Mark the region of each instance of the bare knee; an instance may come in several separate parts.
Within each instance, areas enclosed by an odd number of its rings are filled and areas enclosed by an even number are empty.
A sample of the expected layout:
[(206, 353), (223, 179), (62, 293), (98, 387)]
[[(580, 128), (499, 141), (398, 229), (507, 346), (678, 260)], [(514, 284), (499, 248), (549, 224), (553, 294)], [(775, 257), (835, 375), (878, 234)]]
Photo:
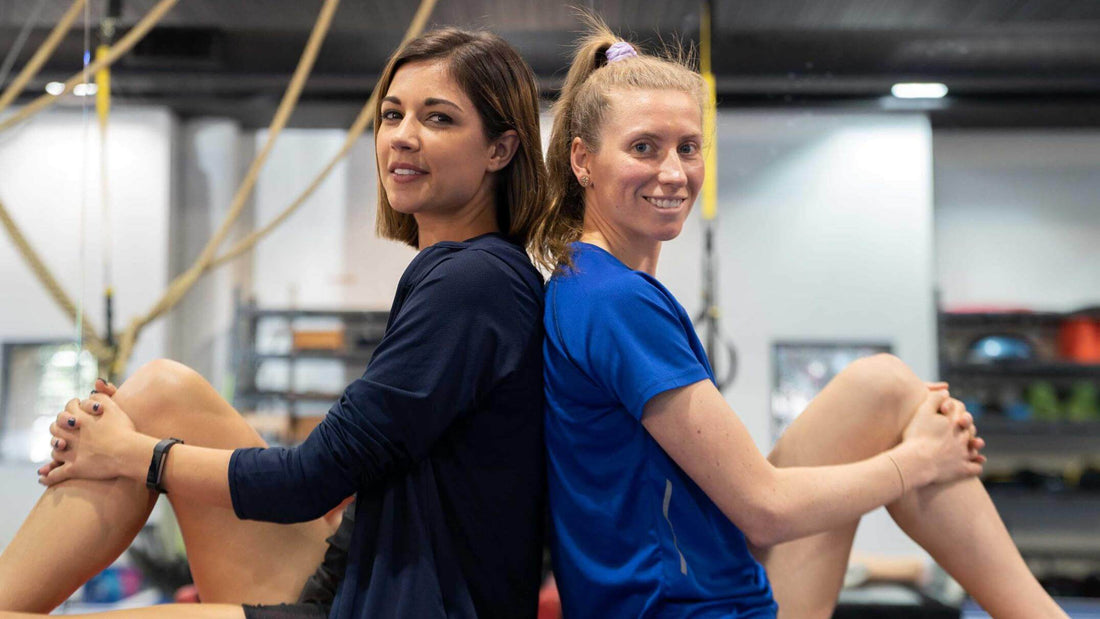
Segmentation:
[(157, 359), (144, 364), (127, 379), (119, 388), (114, 398), (119, 405), (131, 418), (139, 431), (152, 433), (155, 427), (170, 426), (175, 422), (171, 419), (184, 409), (178, 404), (199, 393), (201, 389), (209, 388), (207, 383), (197, 372), (185, 365), (168, 359)]
[(913, 413), (926, 396), (927, 387), (907, 365), (893, 354), (878, 354), (855, 361), (844, 371), (850, 380), (856, 381), (863, 396), (871, 399), (874, 403), (873, 410), (879, 411), (884, 418), (895, 424), (899, 433), (908, 425)]

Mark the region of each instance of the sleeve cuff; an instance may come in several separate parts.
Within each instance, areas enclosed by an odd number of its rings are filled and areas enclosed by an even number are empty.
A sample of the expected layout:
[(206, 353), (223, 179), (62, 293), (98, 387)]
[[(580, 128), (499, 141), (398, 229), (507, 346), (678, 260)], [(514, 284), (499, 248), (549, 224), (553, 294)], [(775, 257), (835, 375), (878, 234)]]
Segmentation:
[(235, 449), (232, 453), (229, 463), (228, 472), (228, 482), (233, 509), (237, 517), (241, 519), (246, 519), (242, 509), (239, 494), (238, 481), (238, 477), (235, 473), (237, 466), (239, 456), (244, 449)]
[(638, 399), (627, 408), (636, 419), (641, 420), (644, 412), (645, 405), (655, 396), (666, 391), (690, 385), (710, 378), (703, 366), (698, 366), (672, 376), (662, 378), (652, 383), (640, 393)]

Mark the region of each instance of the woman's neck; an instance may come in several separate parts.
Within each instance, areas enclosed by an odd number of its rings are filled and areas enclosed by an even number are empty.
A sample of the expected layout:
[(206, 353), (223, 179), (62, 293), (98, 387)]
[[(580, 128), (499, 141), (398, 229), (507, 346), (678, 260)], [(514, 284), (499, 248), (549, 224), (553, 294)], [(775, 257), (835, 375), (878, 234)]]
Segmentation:
[(469, 206), (452, 213), (420, 213), (414, 214), (418, 229), (418, 250), (437, 243), (447, 241), (460, 242), (489, 233), (500, 231), (496, 216), (496, 209), (490, 199), (486, 204)]
[(586, 225), (579, 240), (600, 247), (613, 255), (629, 268), (655, 276), (658, 261), (662, 242), (649, 240), (629, 242), (624, 235), (616, 234), (613, 230), (603, 231)]

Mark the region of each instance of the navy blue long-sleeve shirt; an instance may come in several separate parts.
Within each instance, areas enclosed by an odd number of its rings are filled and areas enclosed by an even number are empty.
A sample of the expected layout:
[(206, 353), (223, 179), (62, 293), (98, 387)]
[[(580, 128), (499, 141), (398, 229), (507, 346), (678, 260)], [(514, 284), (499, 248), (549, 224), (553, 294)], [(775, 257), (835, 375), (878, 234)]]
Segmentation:
[(357, 493), (357, 515), (345, 577), (337, 592), (332, 618), (535, 617), (540, 573), (545, 485), (542, 433), (542, 280), (522, 249), (499, 235), (490, 233), (465, 242), (442, 242), (420, 251), (400, 279), (385, 334), (362, 377), (349, 385), (323, 421), (297, 448), (236, 449), (229, 464), (229, 484), (235, 511), (240, 518), (286, 523), (316, 519), (350, 495)]

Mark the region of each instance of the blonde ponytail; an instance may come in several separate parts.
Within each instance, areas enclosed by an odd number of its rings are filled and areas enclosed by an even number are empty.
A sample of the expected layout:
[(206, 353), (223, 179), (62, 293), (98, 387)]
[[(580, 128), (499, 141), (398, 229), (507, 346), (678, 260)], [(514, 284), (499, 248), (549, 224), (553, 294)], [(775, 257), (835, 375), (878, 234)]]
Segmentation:
[(584, 222), (584, 193), (572, 170), (571, 149), (574, 138), (579, 137), (590, 150), (597, 151), (600, 145), (599, 137), (609, 105), (606, 94), (612, 89), (668, 89), (688, 92), (697, 98), (702, 109), (703, 85), (701, 77), (689, 66), (683, 53), (666, 51), (660, 56), (647, 55), (634, 46), (637, 55), (620, 54), (616, 62), (608, 63), (607, 52), (614, 44), (623, 42), (595, 14), (581, 13), (588, 32), (578, 45), (558, 100), (553, 108), (554, 120), (547, 153), (548, 191), (549, 204), (536, 224), (532, 237), (533, 253), (540, 258), (540, 265), (549, 270), (570, 268), (572, 264), (569, 245), (580, 238)]

